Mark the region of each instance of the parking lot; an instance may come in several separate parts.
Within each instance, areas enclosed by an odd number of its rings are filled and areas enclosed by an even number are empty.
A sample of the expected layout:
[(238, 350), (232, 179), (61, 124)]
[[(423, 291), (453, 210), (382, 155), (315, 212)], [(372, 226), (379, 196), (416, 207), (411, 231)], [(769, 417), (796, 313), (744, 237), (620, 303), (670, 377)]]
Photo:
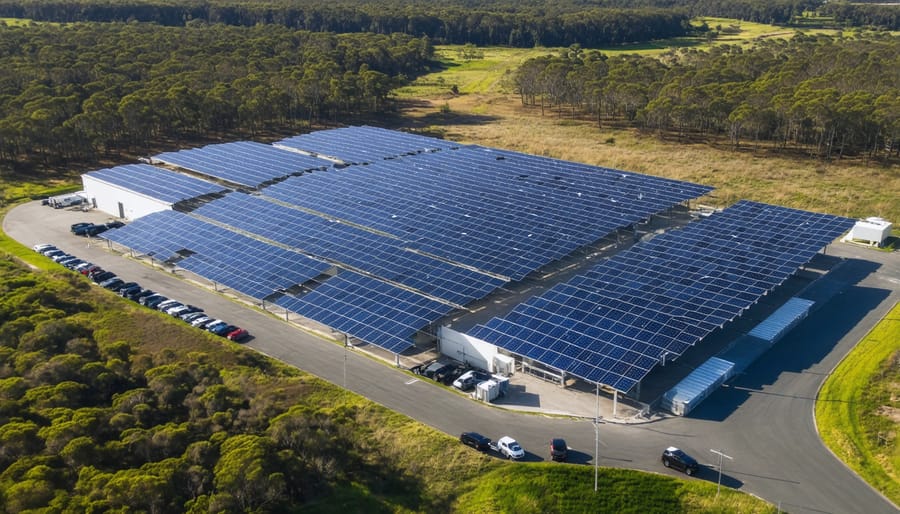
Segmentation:
[[(192, 284), (186, 277), (107, 251), (105, 242), (71, 235), (69, 225), (79, 221), (106, 222), (106, 214), (52, 209), (34, 202), (14, 208), (4, 220), (4, 232), (27, 246), (48, 242), (173, 298), (205, 308), (221, 318), (250, 329), (255, 337), (247, 346), (309, 372), (449, 434), (476, 431), (496, 441), (508, 434), (524, 446), (526, 461), (549, 460), (548, 443), (552, 437), (564, 437), (570, 446), (570, 462), (594, 463), (595, 436), (599, 438), (599, 463), (604, 466), (623, 467), (684, 476), (661, 466), (661, 450), (672, 445), (683, 449), (699, 461), (698, 480), (717, 481), (713, 448), (727, 449), (731, 458), (721, 484), (754, 493), (792, 512), (896, 512), (896, 508), (867, 486), (823, 447), (816, 434), (812, 411), (819, 385), (839, 361), (900, 297), (900, 258), (896, 255), (840, 244), (830, 246), (827, 253), (842, 258), (842, 265), (827, 277), (820, 289), (830, 291), (809, 318), (744, 373), (713, 394), (690, 418), (655, 418), (635, 424), (607, 423), (595, 430), (590, 420), (551, 416), (547, 413), (566, 413), (592, 417), (598, 408), (593, 391), (573, 392), (519, 373), (510, 387), (510, 395), (493, 408), (482, 408), (466, 395), (451, 393), (416, 375), (395, 368), (381, 360), (328, 341), (285, 322), (282, 316), (250, 307), (224, 294)], [(600, 414), (610, 420), (613, 402), (601, 397)], [(512, 412), (501, 407), (511, 407), (532, 412)]]

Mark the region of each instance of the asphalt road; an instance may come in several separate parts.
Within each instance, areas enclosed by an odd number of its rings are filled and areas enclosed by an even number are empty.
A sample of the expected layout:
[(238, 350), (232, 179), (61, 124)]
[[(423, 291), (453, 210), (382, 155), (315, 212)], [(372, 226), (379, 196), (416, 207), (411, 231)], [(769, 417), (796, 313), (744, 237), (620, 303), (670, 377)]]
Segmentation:
[[(720, 483), (759, 496), (790, 512), (829, 513), (895, 513), (898, 509), (861, 480), (827, 450), (817, 436), (812, 412), (819, 385), (841, 359), (900, 298), (900, 256), (836, 244), (828, 252), (849, 259), (827, 278), (838, 292), (743, 374), (716, 392), (687, 418), (668, 418), (647, 424), (604, 424), (600, 426), (600, 465), (680, 475), (661, 466), (659, 459), (663, 447), (677, 445), (696, 457), (703, 466), (697, 479), (718, 482), (718, 458), (709, 449), (720, 449), (734, 460), (726, 460)], [(179, 277), (107, 251), (105, 243), (92, 243), (68, 233), (68, 225), (77, 221), (102, 221), (105, 214), (57, 211), (35, 202), (14, 208), (2, 222), (5, 233), (28, 246), (48, 242), (171, 297), (203, 307), (207, 312), (248, 329), (254, 336), (247, 346), (328, 380), (454, 436), (463, 430), (479, 431), (495, 440), (504, 434), (516, 437), (527, 451), (526, 460), (545, 460), (550, 437), (563, 436), (572, 448), (571, 461), (593, 465), (595, 431), (591, 422), (510, 412), (471, 401), (362, 354), (303, 332), (271, 315), (251, 309), (224, 296), (192, 284)]]

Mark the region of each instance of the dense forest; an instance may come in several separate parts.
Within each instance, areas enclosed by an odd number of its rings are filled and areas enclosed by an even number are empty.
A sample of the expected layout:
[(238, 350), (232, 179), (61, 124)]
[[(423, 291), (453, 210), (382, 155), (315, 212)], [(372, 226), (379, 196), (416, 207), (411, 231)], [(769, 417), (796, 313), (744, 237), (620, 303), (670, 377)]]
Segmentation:
[[(327, 513), (329, 502), (345, 502), (367, 511), (447, 512), (447, 488), (447, 480), (468, 480), (484, 458), (425, 427), (331, 385), (225, 341), (94, 288), (82, 276), (36, 273), (7, 259), (0, 259), (0, 512), (12, 514), (24, 512), (291, 512), (321, 501), (320, 509)], [(439, 452), (439, 471), (424, 457), (407, 452)], [(416, 445), (394, 445), (392, 439), (415, 434)], [(416, 463), (415, 469), (405, 467), (404, 462)]]
[(206, 137), (212, 134), (238, 130), (251, 135), (268, 124), (289, 128), (332, 116), (385, 111), (390, 91), (408, 75), (420, 72), (431, 60), (433, 49), (427, 39), (399, 35), (356, 34), (338, 35), (292, 30), (278, 26), (232, 27), (221, 25), (180, 28), (153, 25), (113, 23), (0, 27), (0, 161), (57, 163), (69, 160), (91, 161), (105, 154), (145, 149), (159, 141)]
[(220, 23), (234, 25), (278, 24), (295, 29), (336, 32), (404, 33), (416, 37), (426, 36), (442, 44), (508, 45), (517, 47), (582, 45), (592, 47), (683, 35), (689, 28), (687, 18), (710, 16), (789, 26), (806, 13), (816, 12), (835, 17), (835, 21), (844, 26), (870, 26), (898, 30), (898, 7), (894, 5), (863, 5), (817, 0), (534, 0), (485, 2), (472, 0), (382, 0), (377, 2), (358, 0), (268, 0), (264, 2), (232, 0), (197, 0), (182, 2), (167, 0), (127, 0), (99, 3), (93, 0), (0, 0), (0, 16), (59, 22), (111, 22), (139, 21), (174, 26), (196, 23)]
[(705, 52), (687, 49), (672, 50), (661, 59), (627, 55), (608, 57), (599, 52), (572, 47), (562, 54), (530, 60), (518, 69), (512, 81), (524, 104), (554, 109), (559, 115), (592, 116), (601, 124), (606, 120), (623, 120), (645, 128), (678, 135), (727, 136), (733, 145), (767, 143), (776, 148), (800, 149), (820, 158), (834, 158), (852, 154), (873, 157), (897, 156), (900, 151), (900, 38), (887, 36), (860, 39), (797, 35), (789, 40), (774, 39), (758, 41), (752, 47), (720, 46)]

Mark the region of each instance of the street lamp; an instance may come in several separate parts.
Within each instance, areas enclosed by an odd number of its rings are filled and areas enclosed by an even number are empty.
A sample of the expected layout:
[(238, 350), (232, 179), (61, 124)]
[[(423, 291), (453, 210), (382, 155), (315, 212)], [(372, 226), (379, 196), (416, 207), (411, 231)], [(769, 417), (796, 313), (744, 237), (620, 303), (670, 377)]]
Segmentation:
[(718, 475), (717, 493), (716, 497), (718, 497), (721, 485), (722, 472), (723, 464), (723, 457), (733, 461), (732, 457), (725, 454), (721, 451), (716, 449), (710, 449), (711, 452), (719, 456)]
[(599, 457), (599, 443), (600, 441), (599, 426), (602, 422), (602, 418), (600, 414), (599, 381), (596, 385), (596, 415), (593, 421), (595, 432), (595, 449), (594, 460), (595, 462), (594, 487), (595, 494), (598, 490)]

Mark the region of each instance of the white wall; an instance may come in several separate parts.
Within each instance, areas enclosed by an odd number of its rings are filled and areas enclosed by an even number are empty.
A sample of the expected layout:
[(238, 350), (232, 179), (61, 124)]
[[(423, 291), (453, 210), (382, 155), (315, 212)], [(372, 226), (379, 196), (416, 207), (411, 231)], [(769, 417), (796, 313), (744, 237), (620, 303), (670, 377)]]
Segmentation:
[(171, 204), (139, 194), (134, 192), (96, 179), (88, 175), (82, 175), (85, 195), (90, 203), (95, 204), (96, 208), (114, 217), (120, 217), (119, 203), (122, 203), (122, 213), (125, 219), (133, 220), (152, 213), (172, 209)]
[(498, 352), (497, 346), (443, 326), (438, 331), (441, 353), (461, 362), (467, 363), (473, 366), (493, 373), (493, 358)]

